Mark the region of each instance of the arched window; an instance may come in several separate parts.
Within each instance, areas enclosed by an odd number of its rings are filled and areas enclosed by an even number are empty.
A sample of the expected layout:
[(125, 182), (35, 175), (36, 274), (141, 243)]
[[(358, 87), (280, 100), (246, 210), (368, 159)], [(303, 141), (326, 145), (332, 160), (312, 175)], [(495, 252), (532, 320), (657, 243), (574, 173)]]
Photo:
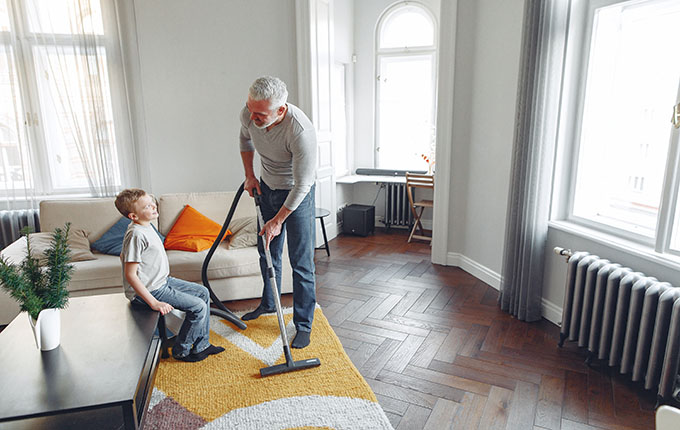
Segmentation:
[(435, 19), (428, 9), (418, 3), (404, 2), (393, 6), (385, 11), (378, 23), (376, 38), (376, 69), (377, 73), (376, 98), (376, 168), (407, 170), (428, 170), (428, 165), (423, 156), (433, 159), (434, 153), (435, 131), (437, 35)]

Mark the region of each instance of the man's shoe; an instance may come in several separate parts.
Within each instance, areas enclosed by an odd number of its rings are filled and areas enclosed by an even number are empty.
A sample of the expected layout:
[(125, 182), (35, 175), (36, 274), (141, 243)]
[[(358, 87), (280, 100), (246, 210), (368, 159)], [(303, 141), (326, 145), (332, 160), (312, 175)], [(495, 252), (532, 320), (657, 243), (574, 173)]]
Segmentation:
[(291, 344), (291, 347), (294, 348), (300, 349), (304, 348), (310, 344), (310, 339), (311, 333), (309, 332), (301, 331), (297, 331), (297, 333)]
[(268, 310), (261, 307), (263, 306), (258, 306), (256, 309), (243, 315), (241, 318), (244, 321), (253, 320), (257, 318), (263, 314), (269, 313), (273, 313), (276, 311), (274, 310)]

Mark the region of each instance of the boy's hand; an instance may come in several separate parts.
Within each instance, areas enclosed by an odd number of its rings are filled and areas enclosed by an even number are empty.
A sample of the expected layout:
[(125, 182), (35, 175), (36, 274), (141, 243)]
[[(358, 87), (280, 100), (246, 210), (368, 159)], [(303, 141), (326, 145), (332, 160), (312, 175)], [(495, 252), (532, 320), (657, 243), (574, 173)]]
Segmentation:
[(173, 306), (167, 303), (158, 301), (152, 307), (153, 310), (158, 311), (162, 314), (160, 315), (165, 315), (172, 311), (174, 309)]

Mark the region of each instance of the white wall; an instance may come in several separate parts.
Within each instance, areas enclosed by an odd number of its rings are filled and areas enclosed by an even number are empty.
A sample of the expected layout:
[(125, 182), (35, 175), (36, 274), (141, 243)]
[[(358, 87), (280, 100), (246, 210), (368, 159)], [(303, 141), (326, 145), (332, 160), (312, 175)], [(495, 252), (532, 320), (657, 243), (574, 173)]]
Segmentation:
[(239, 113), (245, 103), (248, 87), (256, 77), (266, 74), (278, 76), (288, 84), (290, 102), (295, 103), (297, 98), (295, 22), (294, 0), (244, 0), (234, 1), (212, 0), (134, 0), (139, 55), (138, 86), (143, 93), (143, 110), (135, 120), (144, 122), (146, 133), (146, 148), (150, 184), (143, 184), (154, 193), (227, 190), (237, 188), (243, 179), (243, 170), (238, 149)]
[(515, 116), (524, 1), (520, 0), (503, 1), (497, 0), (458, 0), (458, 11), (456, 43), (456, 64), (454, 90), (453, 140), (452, 145), (449, 221), (449, 263), (460, 266), (498, 288), (502, 263), (507, 199)]

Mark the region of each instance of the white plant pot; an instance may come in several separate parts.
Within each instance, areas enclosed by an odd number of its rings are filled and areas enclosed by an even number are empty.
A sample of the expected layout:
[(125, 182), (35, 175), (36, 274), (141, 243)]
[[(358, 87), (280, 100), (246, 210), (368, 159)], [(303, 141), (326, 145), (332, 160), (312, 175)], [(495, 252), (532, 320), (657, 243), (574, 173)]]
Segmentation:
[(35, 320), (28, 314), (29, 321), (33, 330), (34, 336), (38, 350), (47, 351), (54, 349), (60, 345), (60, 310), (58, 309), (51, 308), (42, 310), (39, 314), (37, 320)]

